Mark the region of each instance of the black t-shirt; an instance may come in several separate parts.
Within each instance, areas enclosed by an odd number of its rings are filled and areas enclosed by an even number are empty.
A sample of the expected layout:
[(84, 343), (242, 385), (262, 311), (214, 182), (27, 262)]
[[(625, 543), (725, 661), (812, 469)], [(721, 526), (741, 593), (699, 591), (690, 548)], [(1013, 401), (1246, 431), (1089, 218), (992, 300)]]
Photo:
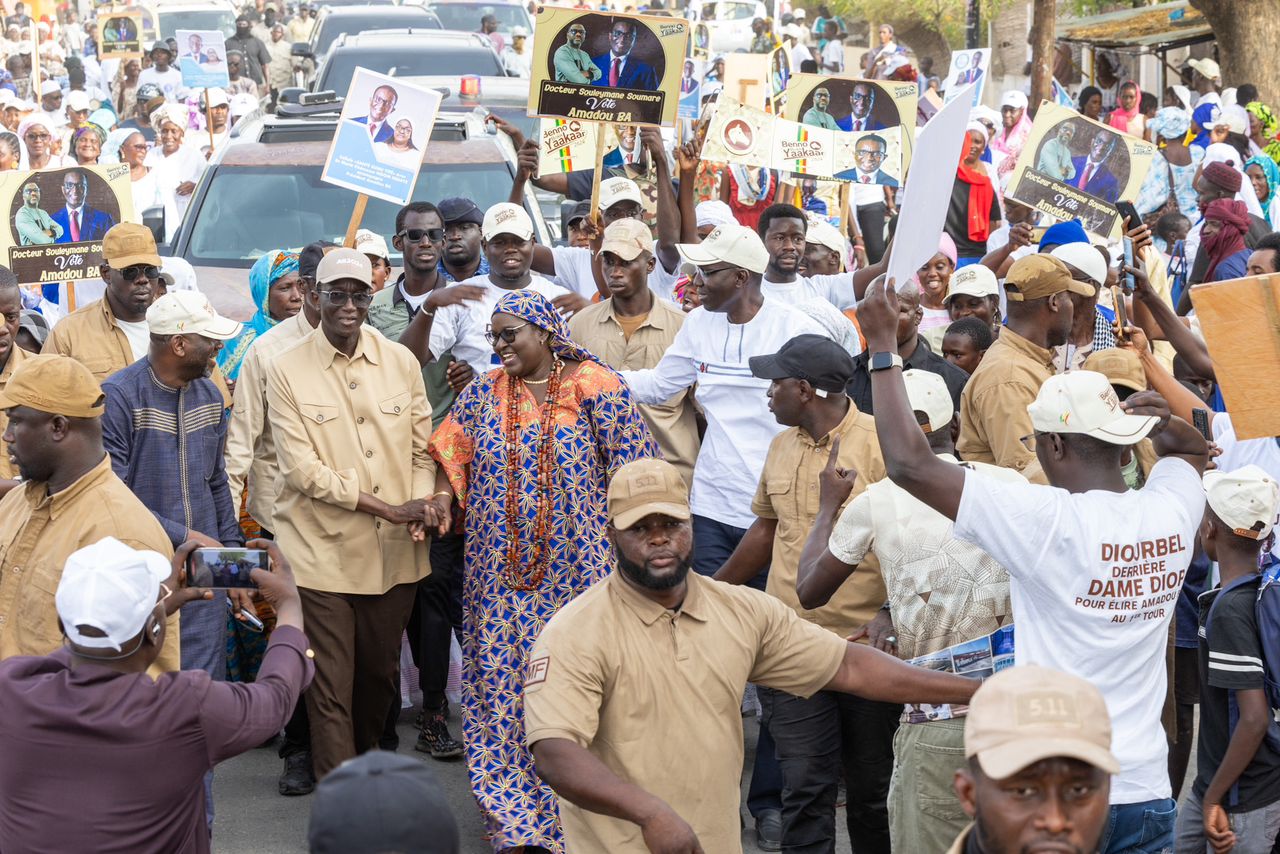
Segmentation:
[[(903, 369), (925, 370), (939, 375), (943, 378), (952, 397), (955, 411), (959, 411), (962, 391), (969, 377), (966, 373), (933, 352), (923, 337), (919, 337), (917, 347), (909, 358), (904, 361)], [(866, 414), (874, 414), (871, 380), (867, 367), (871, 355), (868, 350), (854, 357), (854, 373), (851, 381), (846, 388), (846, 392), (860, 411)]]
[[(1223, 593), (1218, 587), (1200, 596), (1200, 616), (1199, 669), (1201, 685), (1200, 726), (1198, 741), (1198, 772), (1194, 785), (1195, 794), (1202, 797), (1224, 757), (1238, 713), (1235, 697), (1236, 690), (1262, 690), (1264, 674), (1261, 643), (1255, 610), (1259, 579), (1254, 578)], [(1265, 738), (1253, 759), (1224, 799), (1223, 807), (1229, 812), (1249, 812), (1280, 801), (1280, 754)], [(1212, 626), (1206, 626), (1210, 609), (1219, 597), (1221, 601), (1214, 610)]]
[[(967, 213), (969, 201), (970, 184), (961, 180), (957, 177), (954, 182), (945, 222), (944, 230), (955, 242), (959, 258), (982, 257), (987, 253), (987, 241), (975, 242), (968, 238), (969, 229)], [(999, 204), (993, 192), (988, 221), (997, 221), (1001, 219)]]

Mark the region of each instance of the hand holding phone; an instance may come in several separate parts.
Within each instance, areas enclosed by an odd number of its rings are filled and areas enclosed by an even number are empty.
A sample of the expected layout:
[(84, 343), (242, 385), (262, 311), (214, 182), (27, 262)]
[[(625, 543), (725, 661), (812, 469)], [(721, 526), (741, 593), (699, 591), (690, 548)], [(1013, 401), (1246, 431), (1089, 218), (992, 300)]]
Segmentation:
[(1122, 220), (1122, 231), (1126, 232), (1135, 228), (1142, 224), (1142, 220), (1132, 202), (1122, 200), (1116, 202), (1116, 208)]
[(1212, 442), (1213, 439), (1211, 429), (1208, 411), (1202, 408), (1196, 408), (1192, 410), (1192, 419), (1193, 425), (1201, 434), (1206, 440)]
[(267, 551), (258, 549), (230, 548), (199, 548), (192, 551), (189, 558), (187, 586), (214, 589), (257, 589), (257, 584), (251, 578), (252, 569), (269, 569)]
[[(1123, 239), (1123, 244), (1124, 266), (1127, 268), (1135, 266), (1135, 260), (1134, 241), (1126, 235)], [(1123, 289), (1127, 293), (1132, 293), (1136, 286), (1134, 275), (1124, 270), (1122, 278), (1124, 285)]]

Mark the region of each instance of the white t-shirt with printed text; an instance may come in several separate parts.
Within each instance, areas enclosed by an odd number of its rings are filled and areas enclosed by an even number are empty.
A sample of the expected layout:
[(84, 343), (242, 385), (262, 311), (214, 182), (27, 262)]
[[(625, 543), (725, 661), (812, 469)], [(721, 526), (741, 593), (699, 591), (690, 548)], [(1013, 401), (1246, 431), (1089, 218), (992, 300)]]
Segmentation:
[(1166, 737), (1160, 721), (1166, 694), (1166, 652), (1168, 629), (1192, 554), (1205, 503), (1200, 475), (1184, 459), (1166, 458), (1157, 462), (1143, 489), (1120, 493), (1098, 490), (1077, 494), (1045, 485), (1005, 483), (968, 471), (954, 529), (955, 536), (981, 547), (1007, 569), (1011, 579), (1011, 600), (1017, 626), (1016, 665), (1035, 663), (1073, 674), (1092, 682), (1104, 696), (1112, 722), (1112, 749), (1122, 768), (1112, 781), (1110, 800), (1114, 805), (1170, 798)]

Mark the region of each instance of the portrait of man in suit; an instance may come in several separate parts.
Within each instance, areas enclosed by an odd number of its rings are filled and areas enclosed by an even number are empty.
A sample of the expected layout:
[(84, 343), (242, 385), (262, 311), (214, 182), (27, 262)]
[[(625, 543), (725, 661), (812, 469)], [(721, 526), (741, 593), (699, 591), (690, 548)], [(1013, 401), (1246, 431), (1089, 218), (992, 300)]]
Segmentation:
[(983, 55), (979, 50), (972, 53), (972, 63), (970, 68), (963, 70), (957, 75), (956, 82), (958, 86), (977, 82), (983, 74), (981, 66)]
[(193, 33), (188, 38), (188, 51), (185, 58), (189, 58), (199, 64), (204, 64), (211, 61), (211, 57), (209, 53), (204, 50), (202, 37), (198, 34)]
[(1110, 165), (1109, 161), (1119, 139), (1118, 135), (1103, 129), (1098, 129), (1091, 140), (1088, 153), (1071, 159), (1075, 170), (1075, 176), (1069, 183), (1073, 186), (1108, 203), (1113, 203), (1119, 198), (1119, 182)]
[(897, 187), (899, 182), (880, 168), (888, 154), (888, 148), (886, 140), (878, 134), (870, 134), (859, 139), (855, 145), (855, 168), (837, 173), (834, 177), (864, 184), (877, 184), (882, 186)]
[(89, 206), (86, 202), (88, 191), (88, 179), (86, 173), (79, 170), (69, 170), (63, 176), (61, 186), (65, 205), (50, 218), (62, 229), (62, 235), (55, 242), (66, 243), (101, 240), (109, 229), (115, 225), (115, 219), (106, 212)]
[(850, 96), (850, 114), (838, 121), (839, 129), (847, 131), (871, 131), (884, 129), (886, 125), (874, 118), (873, 112), (876, 96), (875, 86), (865, 83), (858, 83), (853, 86)]
[(369, 134), (373, 141), (379, 143), (390, 141), (394, 134), (394, 129), (387, 121), (388, 116), (394, 111), (398, 98), (396, 90), (392, 86), (384, 85), (376, 88), (370, 98), (368, 115), (354, 118), (354, 122), (367, 126)]
[(658, 76), (653, 67), (637, 58), (632, 53), (638, 36), (637, 23), (630, 19), (616, 18), (611, 21), (609, 33), (610, 52), (593, 58), (593, 63), (601, 73), (593, 85), (649, 91), (657, 91), (659, 84)]

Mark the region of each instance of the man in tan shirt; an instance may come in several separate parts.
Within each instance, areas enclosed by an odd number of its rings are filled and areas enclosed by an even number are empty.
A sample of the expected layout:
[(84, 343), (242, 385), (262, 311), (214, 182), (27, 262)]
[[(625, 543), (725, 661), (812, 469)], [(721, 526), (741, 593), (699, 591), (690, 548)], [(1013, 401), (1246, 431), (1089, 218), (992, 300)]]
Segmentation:
[(1030, 437), (1033, 432), (1027, 405), (1034, 401), (1042, 383), (1054, 374), (1053, 348), (1066, 342), (1073, 326), (1073, 308), (1069, 293), (1091, 296), (1094, 289), (1088, 284), (1075, 281), (1063, 261), (1049, 255), (1037, 254), (1019, 260), (1009, 269), (1005, 282), (1008, 322), (967, 383), (961, 398), (961, 427), (956, 449), (960, 459), (992, 464), (1021, 471), (1033, 482), (1045, 483)]
[[(655, 367), (674, 339), (684, 321), (684, 314), (675, 303), (657, 298), (648, 285), (648, 278), (656, 264), (649, 229), (637, 219), (619, 219), (605, 229), (600, 250), (601, 268), (610, 297), (575, 314), (568, 323), (573, 339), (617, 370), (636, 370)], [(640, 405), (639, 409), (667, 461), (675, 465), (686, 483), (690, 483), (700, 444), (697, 428), (693, 391), (686, 389), (660, 404)]]
[(726, 585), (690, 572), (693, 542), (687, 488), (670, 463), (644, 458), (620, 468), (609, 486), (610, 535), (618, 558), (618, 570), (570, 603), (548, 622), (529, 657), (524, 690), (526, 735), (540, 774), (559, 795), (567, 852), (625, 854), (660, 850), (740, 852), (739, 782), (744, 750), (739, 701), (748, 680), (806, 697), (821, 689), (854, 693), (897, 703), (930, 696), (962, 703), (978, 685), (972, 680), (911, 667), (867, 646), (855, 644), (800, 618), (777, 599), (745, 587)]
[[(29, 358), (28, 353), (16, 343), (22, 312), (21, 292), (15, 275), (7, 268), (0, 265), (0, 344), (0, 393), (4, 389), (18, 367)], [(17, 485), (17, 470), (7, 453), (0, 453), (0, 496)], [(6, 413), (0, 409), (0, 433), (4, 432), (7, 422)]]
[[(152, 233), (147, 227), (130, 223), (119, 223), (111, 228), (103, 238), (101, 274), (107, 285), (103, 298), (88, 304), (73, 312), (53, 327), (41, 353), (67, 355), (84, 364), (99, 382), (148, 354), (151, 339), (145, 315), (155, 298), (161, 262)], [(211, 376), (229, 407), (231, 398), (221, 371), (216, 368)]]
[(316, 656), (316, 676), (307, 694), (313, 764), (318, 779), (346, 759), (376, 746), (397, 689), (398, 645), (412, 608), (416, 582), (430, 573), (425, 532), (439, 523), (428, 501), (434, 487), (436, 468), (427, 451), (431, 414), (418, 361), (408, 350), (363, 324), (372, 298), (372, 268), (366, 255), (346, 248), (333, 250), (317, 265), (316, 286), (305, 298), (320, 315), (320, 326), (267, 365), (267, 396), (282, 484), (273, 519), (276, 538), (293, 563)]
[[(100, 420), (105, 398), (94, 378), (83, 365), (65, 356), (28, 356), (0, 393), (0, 407), (8, 417), (3, 437), (8, 453), (15, 457), (23, 482), (0, 499), (0, 659), (20, 655), (46, 655), (58, 649), (63, 642), (53, 598), (67, 558), (74, 552), (109, 535), (136, 549), (150, 549), (168, 557), (174, 553), (168, 537), (153, 515), (114, 473), (103, 444)], [(178, 614), (169, 617), (168, 642), (156, 664), (157, 671), (179, 669)]]
[[(770, 559), (766, 591), (801, 616), (841, 638), (859, 635), (879, 613), (888, 596), (877, 563), (858, 573), (822, 608), (809, 611), (800, 606), (796, 588), (801, 551), (819, 512), (819, 476), (835, 446), (839, 465), (858, 472), (857, 492), (886, 476), (872, 417), (860, 411), (845, 392), (855, 371), (854, 360), (840, 345), (821, 335), (798, 335), (773, 354), (754, 357), (748, 362), (754, 376), (772, 381), (767, 394), (776, 420), (787, 428), (772, 440), (751, 509), (758, 519), (715, 578), (732, 583), (748, 583)], [(892, 770), (892, 742), (901, 707), (822, 690), (805, 699), (788, 692), (760, 690), (764, 722), (772, 736), (785, 785), (782, 790), (782, 844), (784, 848), (835, 841), (835, 806), (841, 777), (847, 782), (846, 818), (852, 838), (861, 840), (868, 851), (888, 851), (887, 793)]]

